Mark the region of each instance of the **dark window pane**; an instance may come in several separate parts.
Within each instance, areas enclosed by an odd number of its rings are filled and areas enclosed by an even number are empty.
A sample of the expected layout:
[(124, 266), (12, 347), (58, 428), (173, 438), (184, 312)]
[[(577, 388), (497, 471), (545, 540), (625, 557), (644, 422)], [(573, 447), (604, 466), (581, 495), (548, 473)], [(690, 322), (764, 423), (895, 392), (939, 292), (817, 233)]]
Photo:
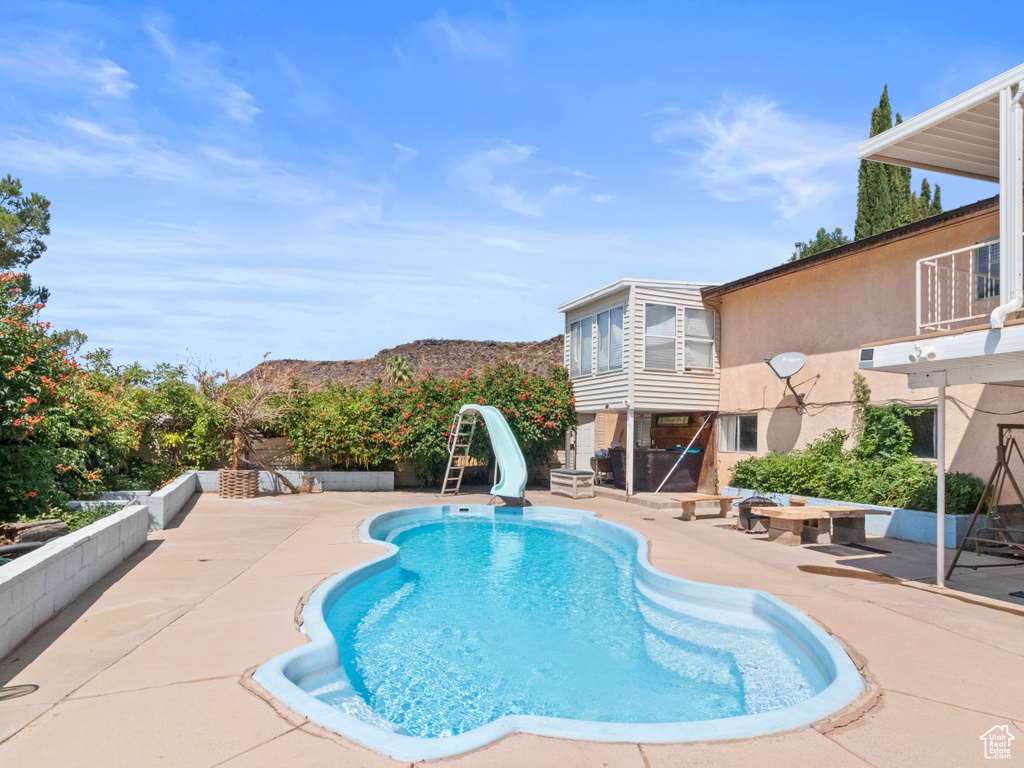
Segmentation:
[(744, 451), (757, 452), (757, 417), (755, 413), (754, 415), (744, 415), (739, 417), (739, 450)]
[(999, 296), (1000, 255), (1000, 247), (998, 242), (985, 246), (981, 246), (975, 249), (976, 296), (978, 300)]
[(906, 417), (906, 422), (910, 428), (913, 436), (911, 447), (911, 454), (916, 457), (923, 458), (936, 458), (935, 421), (936, 414), (935, 410), (927, 409), (922, 411), (917, 415)]

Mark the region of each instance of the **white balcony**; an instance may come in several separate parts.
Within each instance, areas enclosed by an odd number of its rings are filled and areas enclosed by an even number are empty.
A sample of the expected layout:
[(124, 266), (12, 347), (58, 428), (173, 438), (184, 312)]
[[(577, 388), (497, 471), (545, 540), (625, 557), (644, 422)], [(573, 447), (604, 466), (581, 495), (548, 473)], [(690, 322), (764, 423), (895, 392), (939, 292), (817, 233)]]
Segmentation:
[(957, 330), (987, 323), (992, 311), (1000, 304), (999, 239), (994, 239), (976, 245), (917, 260), (916, 271), (917, 294), (916, 299), (917, 334)]

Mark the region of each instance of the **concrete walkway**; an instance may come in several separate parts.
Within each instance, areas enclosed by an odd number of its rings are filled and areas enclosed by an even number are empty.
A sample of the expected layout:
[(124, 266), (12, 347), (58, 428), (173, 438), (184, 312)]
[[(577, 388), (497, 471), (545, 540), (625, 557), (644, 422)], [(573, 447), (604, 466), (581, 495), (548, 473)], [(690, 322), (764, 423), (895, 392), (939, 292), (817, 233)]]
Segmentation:
[[(357, 542), (357, 524), (376, 511), (439, 502), (426, 493), (331, 493), (306, 496), (279, 495), (234, 502), (206, 494), (168, 530), (152, 535), (143, 550), (95, 586), (0, 663), (0, 766), (232, 766), (396, 766), (402, 764), (328, 733), (264, 699), (247, 675), (262, 662), (306, 640), (296, 628), (296, 609), (301, 597), (330, 575), (376, 555), (383, 548)], [(931, 573), (933, 549), (875, 537), (867, 543), (891, 555), (837, 547), (783, 547), (730, 529), (720, 518), (681, 523), (673, 511), (648, 509), (604, 498), (577, 501), (530, 491), (532, 504), (585, 508), (639, 530), (650, 539), (653, 565), (686, 578), (767, 590), (790, 602), (835, 635), (865, 667), (874, 691), (838, 721), (776, 736), (742, 741), (683, 745), (601, 744), (516, 735), (471, 754), (442, 762), (455, 766), (746, 766), (795, 768), (799, 766), (987, 766), (981, 735), (1004, 724), (1017, 739), (1009, 765), (1024, 763), (1024, 609), (1010, 598), (998, 601), (879, 575), (921, 578)], [(976, 583), (975, 592), (1001, 594), (1014, 583), (1024, 590), (1024, 569), (998, 569), (1000, 576), (957, 577), (960, 584)], [(488, 503), (487, 495), (462, 496), (460, 502)]]

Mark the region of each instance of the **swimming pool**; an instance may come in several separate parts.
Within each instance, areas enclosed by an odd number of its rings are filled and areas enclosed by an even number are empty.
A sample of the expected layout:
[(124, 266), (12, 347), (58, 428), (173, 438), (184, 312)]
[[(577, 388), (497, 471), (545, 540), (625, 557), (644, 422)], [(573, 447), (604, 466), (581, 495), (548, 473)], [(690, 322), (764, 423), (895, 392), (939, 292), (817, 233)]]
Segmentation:
[(366, 520), (360, 530), (361, 540), (387, 542), (387, 554), (332, 577), (316, 590), (304, 610), (303, 630), (313, 641), (265, 663), (253, 677), (278, 698), (316, 723), (401, 760), (417, 760), (459, 754), (516, 731), (594, 740), (663, 742), (739, 738), (805, 726), (849, 704), (864, 688), (854, 664), (833, 639), (795, 609), (766, 593), (687, 581), (660, 572), (648, 563), (646, 540), (635, 531), (583, 512), (542, 507), (513, 512), (491, 507), (454, 505), (389, 511)]

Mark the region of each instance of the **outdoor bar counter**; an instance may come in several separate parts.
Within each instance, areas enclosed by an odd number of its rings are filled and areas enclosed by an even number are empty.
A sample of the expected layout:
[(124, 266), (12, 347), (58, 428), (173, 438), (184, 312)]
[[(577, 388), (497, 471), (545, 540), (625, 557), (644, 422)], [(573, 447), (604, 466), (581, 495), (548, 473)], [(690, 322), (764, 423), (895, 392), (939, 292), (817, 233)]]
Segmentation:
[[(663, 480), (680, 457), (680, 451), (636, 448), (633, 452), (634, 467), (633, 484), (634, 488), (633, 493), (650, 492), (656, 491)], [(687, 454), (662, 489), (663, 492), (696, 492), (704, 455), (699, 452)], [(614, 487), (624, 491), (626, 487), (626, 450), (612, 448), (609, 452), (612, 463), (613, 481)]]

